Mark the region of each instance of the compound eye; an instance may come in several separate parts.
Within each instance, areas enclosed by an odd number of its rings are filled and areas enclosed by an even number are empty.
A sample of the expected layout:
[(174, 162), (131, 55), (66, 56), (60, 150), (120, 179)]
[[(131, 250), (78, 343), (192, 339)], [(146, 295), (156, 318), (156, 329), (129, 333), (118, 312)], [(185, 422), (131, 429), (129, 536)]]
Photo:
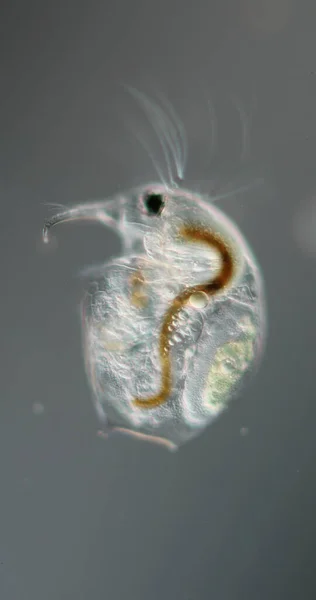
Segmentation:
[(163, 194), (157, 193), (148, 193), (144, 196), (143, 201), (146, 212), (148, 216), (159, 216), (162, 212), (165, 205), (165, 200)]

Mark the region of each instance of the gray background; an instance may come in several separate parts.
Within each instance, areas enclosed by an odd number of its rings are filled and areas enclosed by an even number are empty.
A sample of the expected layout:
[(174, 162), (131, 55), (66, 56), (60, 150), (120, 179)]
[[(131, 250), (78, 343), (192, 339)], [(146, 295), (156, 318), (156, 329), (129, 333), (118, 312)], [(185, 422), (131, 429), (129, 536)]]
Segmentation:
[[(315, 383), (316, 135), (316, 18), (313, 4), (286, 0), (148, 1), (2, 1), (0, 19), (1, 100), (0, 175), (1, 218), (0, 227), (1, 255), (0, 552), (0, 600), (110, 599), (165, 600), (315, 598), (315, 513), (316, 387)], [(119, 250), (119, 240), (100, 226), (65, 226), (56, 231), (58, 243), (44, 249), (39, 236), (44, 218), (52, 212), (45, 202), (68, 204), (107, 195), (154, 177), (153, 166), (128, 126), (150, 132), (150, 125), (120, 84), (130, 84), (145, 92), (156, 88), (169, 97), (186, 124), (190, 141), (187, 181), (203, 182), (204, 190), (227, 189), (262, 178), (262, 183), (245, 193), (225, 198), (220, 205), (238, 222), (257, 253), (266, 281), (269, 312), (268, 346), (260, 372), (227, 413), (201, 436), (172, 455), (162, 448), (118, 436), (107, 442), (97, 435), (98, 427), (83, 369), (77, 308), (83, 285), (75, 274), (85, 265), (108, 258)], [(242, 122), (236, 106), (252, 117), (248, 123), (249, 143), (242, 144)], [(213, 101), (218, 128), (217, 143), (207, 112), (207, 100)], [(240, 428), (248, 427), (248, 435), (241, 436)]]

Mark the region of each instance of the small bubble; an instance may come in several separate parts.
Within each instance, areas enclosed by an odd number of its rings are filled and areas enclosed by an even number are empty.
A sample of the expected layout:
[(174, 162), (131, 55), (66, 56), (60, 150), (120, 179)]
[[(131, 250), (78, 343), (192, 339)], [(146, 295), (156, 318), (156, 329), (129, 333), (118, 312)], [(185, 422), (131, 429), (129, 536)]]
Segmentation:
[(44, 413), (44, 408), (43, 404), (36, 402), (32, 404), (32, 411), (34, 415), (38, 416)]
[(241, 427), (240, 430), (240, 435), (244, 437), (248, 435), (249, 431), (249, 428), (247, 427)]
[(203, 292), (197, 292), (192, 294), (189, 299), (189, 302), (192, 307), (199, 309), (205, 308), (207, 306), (208, 302), (208, 297), (206, 293), (202, 291)]

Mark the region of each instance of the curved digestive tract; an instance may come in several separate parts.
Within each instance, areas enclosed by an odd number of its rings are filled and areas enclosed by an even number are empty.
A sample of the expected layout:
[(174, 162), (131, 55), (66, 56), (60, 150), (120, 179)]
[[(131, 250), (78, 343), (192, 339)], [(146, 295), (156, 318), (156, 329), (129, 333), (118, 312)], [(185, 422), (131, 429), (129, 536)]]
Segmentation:
[(165, 314), (160, 335), (159, 346), (159, 352), (161, 364), (161, 386), (158, 394), (147, 398), (135, 398), (132, 403), (141, 409), (148, 409), (157, 407), (167, 402), (171, 392), (172, 384), (172, 371), (171, 366), (169, 338), (173, 328), (173, 323), (181, 310), (189, 300), (192, 294), (205, 293), (209, 298), (219, 293), (231, 283), (235, 270), (235, 261), (233, 252), (219, 234), (193, 224), (182, 226), (179, 236), (189, 243), (199, 243), (207, 245), (213, 250), (217, 251), (220, 256), (221, 264), (219, 271), (212, 279), (198, 285), (184, 288), (175, 298)]

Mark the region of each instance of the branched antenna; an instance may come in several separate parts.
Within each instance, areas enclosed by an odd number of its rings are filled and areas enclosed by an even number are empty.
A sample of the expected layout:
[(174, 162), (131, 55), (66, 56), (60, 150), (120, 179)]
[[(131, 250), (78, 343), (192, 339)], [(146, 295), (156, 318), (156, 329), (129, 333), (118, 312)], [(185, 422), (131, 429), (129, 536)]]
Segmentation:
[(208, 108), (210, 120), (211, 134), (210, 157), (211, 161), (212, 160), (215, 153), (216, 147), (218, 143), (218, 122), (217, 120), (215, 107), (213, 102), (210, 98), (208, 101)]
[[(164, 106), (165, 110), (155, 102), (142, 93), (130, 86), (125, 86), (128, 91), (136, 100), (144, 110), (157, 136), (162, 149), (168, 171), (168, 175), (171, 185), (175, 185), (177, 181), (183, 179), (187, 156), (187, 144), (185, 130), (183, 124), (169, 101), (166, 98), (160, 97), (161, 102)], [(172, 162), (173, 160), (176, 174), (173, 173), (173, 167)]]
[(247, 160), (250, 150), (251, 145), (250, 132), (253, 117), (253, 113), (255, 108), (255, 98), (253, 98), (251, 110), (247, 113), (240, 99), (235, 94), (232, 98), (233, 104), (239, 114), (241, 126), (241, 161)]

